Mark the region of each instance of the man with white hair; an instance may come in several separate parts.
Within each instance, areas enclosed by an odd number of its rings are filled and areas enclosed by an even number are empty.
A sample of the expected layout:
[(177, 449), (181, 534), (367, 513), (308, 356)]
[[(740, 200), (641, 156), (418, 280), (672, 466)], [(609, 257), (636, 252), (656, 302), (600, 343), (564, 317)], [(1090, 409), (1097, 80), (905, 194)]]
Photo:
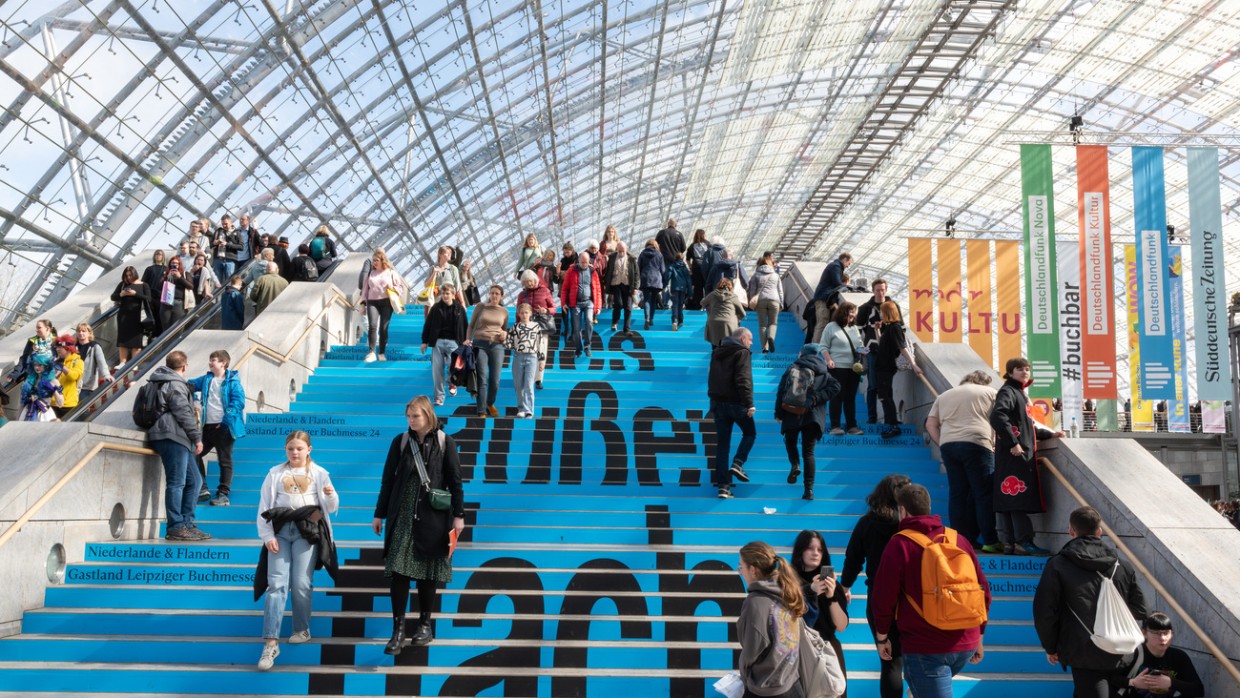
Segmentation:
[[(598, 274), (594, 273), (591, 264), (593, 258), (589, 252), (583, 252), (578, 255), (577, 262), (565, 272), (563, 285), (561, 289), (561, 307), (568, 311), (571, 324), (570, 336), (575, 340), (575, 358), (584, 353), (590, 357), (593, 333), (594, 311), (601, 302), (602, 292)], [(597, 243), (590, 242), (597, 251)]]

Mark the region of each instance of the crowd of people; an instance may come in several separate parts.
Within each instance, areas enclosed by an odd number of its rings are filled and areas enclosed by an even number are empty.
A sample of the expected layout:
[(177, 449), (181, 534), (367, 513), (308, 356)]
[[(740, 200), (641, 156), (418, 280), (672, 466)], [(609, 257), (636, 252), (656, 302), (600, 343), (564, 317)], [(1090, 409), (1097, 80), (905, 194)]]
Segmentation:
[[(688, 244), (672, 219), (634, 255), (612, 226), (580, 252), (567, 242), (559, 259), (529, 234), (518, 252), (516, 319), (511, 323), (503, 286), (492, 285), (483, 298), (460, 250), (444, 246), (417, 295), (380, 248), (372, 253), (357, 282), (367, 322), (368, 362), (387, 360), (390, 319), (412, 301), (423, 306), (421, 352), (431, 351), (432, 392), (406, 404), (407, 430), (391, 438), (374, 512), (373, 531), (381, 536), (394, 620), (386, 654), (433, 642), (438, 588), (452, 579), (451, 551), (464, 526), (463, 492), (457, 443), (444, 431), (434, 410), (465, 385), (480, 417), (495, 417), (501, 372), (508, 350), (519, 419), (533, 417), (551, 346), (589, 357), (598, 312), (611, 307), (611, 331), (631, 333), (633, 306), (640, 303), (646, 331), (667, 308), (671, 330), (680, 330), (686, 309), (706, 313), (704, 336), (711, 349), (707, 388), (717, 438), (711, 479), (719, 498), (731, 498), (734, 482), (750, 481), (744, 467), (756, 440), (751, 330), (739, 326), (748, 311), (758, 312), (760, 350), (773, 353), (783, 292), (773, 252), (762, 255), (749, 281), (722, 241), (698, 230)], [(951, 696), (951, 679), (968, 664), (982, 662), (991, 591), (975, 552), (1051, 556), (1034, 542), (1030, 514), (1043, 510), (1035, 453), (1037, 439), (1064, 436), (1031, 420), (1028, 410), (1029, 361), (1013, 357), (997, 390), (985, 372), (975, 371), (935, 401), (925, 425), (948, 471), (950, 529), (933, 513), (927, 489), (902, 475), (888, 475), (876, 485), (850, 537), (839, 576), (821, 533), (807, 529), (796, 535), (789, 560), (761, 541), (741, 547), (738, 569), (749, 590), (738, 621), (739, 671), (747, 696), (801, 696), (808, 668), (799, 649), (809, 627), (827, 644), (841, 676), (847, 673), (838, 633), (846, 629), (852, 588), (863, 573), (869, 596), (866, 615), (880, 659), (880, 695), (902, 697), (905, 682), (916, 697)], [(1069, 518), (1070, 541), (1047, 562), (1033, 602), (1036, 631), (1050, 663), (1071, 667), (1077, 696), (1204, 694), (1190, 660), (1171, 644), (1171, 619), (1148, 610), (1131, 568), (1102, 540), (1099, 513), (1083, 506)], [(807, 340), (781, 377), (773, 405), (789, 461), (788, 484), (802, 483), (804, 500), (814, 499), (816, 445), (826, 436), (863, 435), (855, 406), (864, 379), (868, 420), (885, 439), (901, 434), (893, 393), (894, 376), (901, 370), (922, 373), (907, 341), (900, 308), (881, 279), (871, 282), (872, 297), (860, 307), (844, 299), (852, 257), (845, 253), (827, 265), (807, 311)], [(212, 235), (209, 221), (195, 221), (176, 255), (158, 251), (143, 274), (127, 267), (115, 292), (122, 365), (142, 348), (142, 336), (168, 328), (223, 285), (225, 328), (240, 329), (243, 287), (260, 312), (293, 280), (313, 280), (337, 255), (325, 226), (290, 259), (284, 237), (274, 244), (242, 215), (239, 228), (225, 215)], [(230, 506), (233, 444), (245, 435), (245, 391), (226, 351), (211, 352), (204, 373), (191, 379), (187, 355), (173, 350), (150, 377), (157, 412), (146, 434), (165, 468), (166, 539), (188, 543), (212, 538), (194, 522), (197, 503)], [(313, 460), (310, 434), (296, 430), (286, 436), (284, 460), (267, 471), (255, 523), (264, 550), (255, 577), (256, 598), (266, 593), (260, 669), (270, 669), (279, 655), (284, 606), (292, 599), (291, 644), (309, 642), (314, 570), (337, 570), (330, 522), (341, 501), (327, 470)], [(112, 378), (88, 323), (67, 336), (40, 319), (19, 363), (24, 419), (47, 420), (63, 415)], [(1146, 641), (1131, 652), (1107, 652), (1090, 641), (1100, 588), (1115, 585)], [(950, 608), (927, 585), (931, 567), (954, 575)], [(213, 499), (204, 457), (213, 450), (220, 465)], [(418, 620), (407, 638), (410, 588), (416, 581)], [(1224, 503), (1218, 510), (1235, 522), (1238, 507)], [(740, 445), (732, 451), (732, 427), (741, 429)], [(253, 257), (257, 261), (244, 276), (236, 272)], [(473, 367), (467, 380), (453, 367)]]

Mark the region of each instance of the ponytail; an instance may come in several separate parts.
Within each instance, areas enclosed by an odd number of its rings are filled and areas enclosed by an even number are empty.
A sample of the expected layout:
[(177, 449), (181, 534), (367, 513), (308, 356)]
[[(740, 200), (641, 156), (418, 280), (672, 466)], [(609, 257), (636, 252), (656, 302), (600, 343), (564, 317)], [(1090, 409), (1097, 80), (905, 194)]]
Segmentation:
[(758, 570), (764, 578), (775, 581), (781, 589), (781, 601), (795, 617), (802, 617), (807, 609), (802, 591), (800, 578), (787, 561), (777, 555), (769, 544), (759, 541), (754, 541), (743, 546), (740, 551), (740, 558), (748, 565)]
[(781, 596), (784, 604), (794, 616), (798, 618), (804, 615), (807, 610), (799, 577), (788, 562), (783, 557), (776, 557), (776, 579), (781, 589)]

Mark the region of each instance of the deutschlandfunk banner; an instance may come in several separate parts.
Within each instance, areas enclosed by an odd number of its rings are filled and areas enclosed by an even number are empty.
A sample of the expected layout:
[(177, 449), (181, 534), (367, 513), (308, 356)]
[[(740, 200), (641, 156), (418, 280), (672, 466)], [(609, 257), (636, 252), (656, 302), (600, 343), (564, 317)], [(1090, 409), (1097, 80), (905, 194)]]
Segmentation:
[(1027, 357), (1032, 366), (1032, 383), (1028, 392), (1031, 397), (1058, 397), (1061, 392), (1060, 379), (1059, 328), (1057, 306), (1058, 285), (1057, 280), (1052, 158), (1050, 144), (1022, 144), (1021, 149), (1023, 211), (1023, 235), (1025, 254)]
[(1175, 400), (1174, 369), (1174, 345), (1168, 301), (1169, 295), (1169, 253), (1167, 240), (1163, 148), (1154, 146), (1137, 146), (1132, 148), (1133, 194), (1137, 248), (1138, 294), (1139, 298), (1140, 384), (1142, 398), (1146, 400)]
[(1078, 145), (1076, 149), (1078, 186), (1078, 220), (1080, 233), (1078, 243), (1079, 270), (1083, 332), (1081, 338), (1083, 397), (1089, 399), (1116, 399), (1118, 395), (1115, 344), (1114, 291), (1107, 147), (1096, 145)]

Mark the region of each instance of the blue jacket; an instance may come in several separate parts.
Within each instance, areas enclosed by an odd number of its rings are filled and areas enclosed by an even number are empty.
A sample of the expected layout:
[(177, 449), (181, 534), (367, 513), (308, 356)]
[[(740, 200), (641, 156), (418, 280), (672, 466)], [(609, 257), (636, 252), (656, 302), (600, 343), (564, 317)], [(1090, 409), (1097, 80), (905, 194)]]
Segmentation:
[(220, 300), (222, 308), (221, 328), (225, 330), (243, 330), (245, 313), (244, 302), (244, 294), (239, 290), (229, 285), (223, 293)]
[(818, 301), (827, 301), (844, 286), (843, 277), (845, 270), (843, 261), (837, 258), (828, 263), (823, 272), (814, 293), (813, 300)]
[[(240, 439), (246, 435), (244, 416), (246, 397), (236, 370), (226, 370), (221, 388), (224, 413), (221, 423), (229, 430), (234, 439)], [(208, 392), (214, 374), (209, 373), (187, 381), (201, 407), (202, 420), (206, 420)]]
[(665, 264), (661, 253), (653, 247), (645, 247), (637, 259), (640, 281), (640, 289), (656, 289), (661, 290), (663, 286), (663, 275)]
[(682, 260), (678, 260), (672, 264), (669, 270), (669, 284), (671, 292), (683, 292), (687, 294), (692, 292), (692, 280), (691, 273), (686, 263)]
[(738, 262), (733, 259), (718, 259), (712, 266), (706, 277), (708, 291), (717, 289), (720, 279), (727, 278), (733, 281), (734, 288), (739, 287), (743, 288), (747, 286), (747, 281)]

